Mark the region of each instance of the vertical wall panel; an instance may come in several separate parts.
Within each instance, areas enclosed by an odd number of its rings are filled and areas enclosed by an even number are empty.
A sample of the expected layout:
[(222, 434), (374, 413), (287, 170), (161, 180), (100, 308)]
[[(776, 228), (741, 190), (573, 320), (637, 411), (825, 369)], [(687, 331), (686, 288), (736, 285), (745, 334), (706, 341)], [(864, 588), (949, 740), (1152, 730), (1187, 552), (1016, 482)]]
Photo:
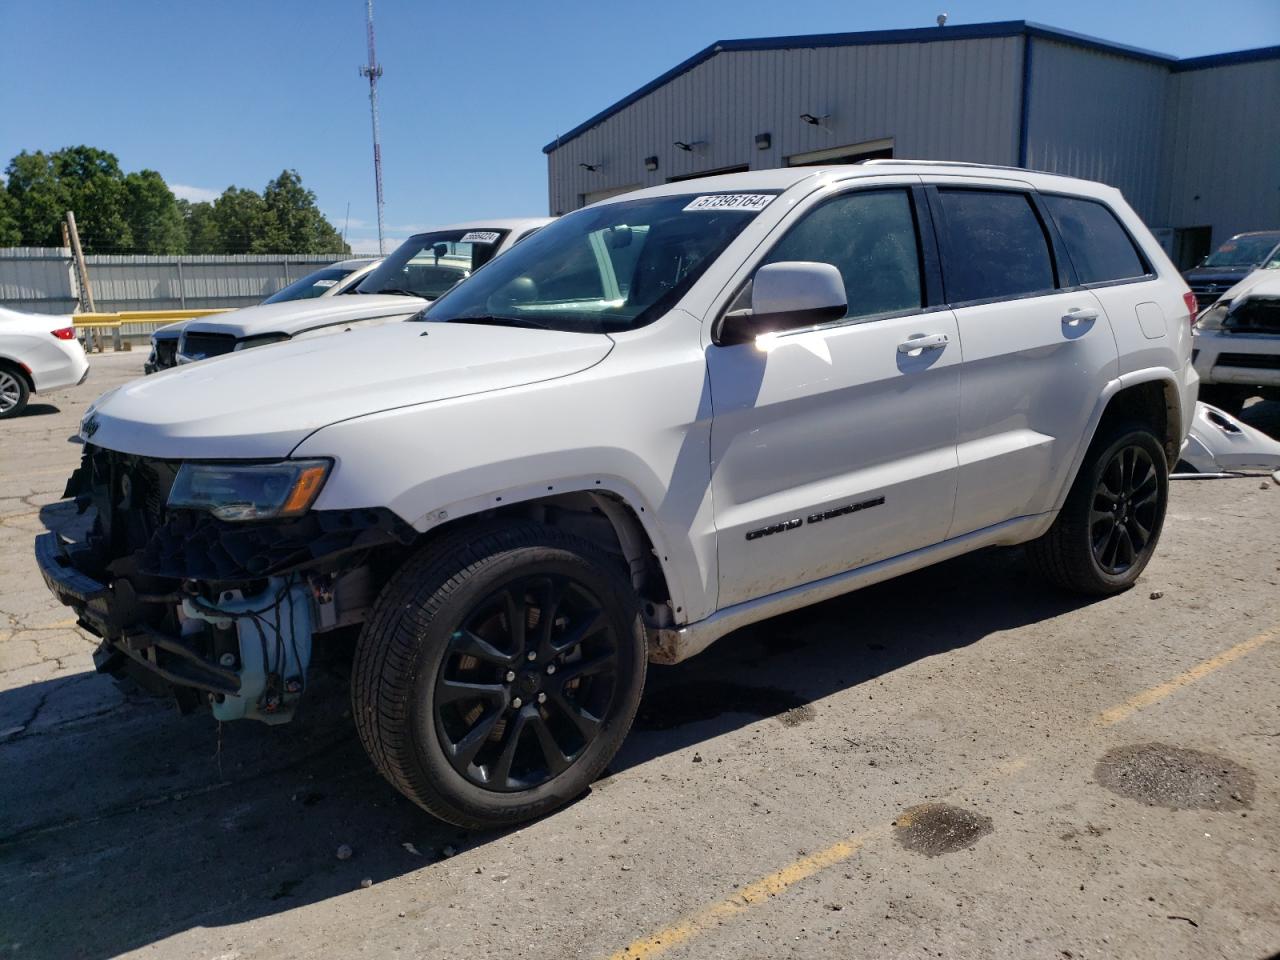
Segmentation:
[(1037, 169), (1104, 182), (1121, 189), (1130, 204), (1151, 226), (1163, 226), (1164, 211), (1161, 202), (1161, 172), (1166, 121), (1169, 68), (1164, 65), (1037, 38), (1029, 40), (1031, 61), (1026, 166)]
[[(335, 260), (335, 255), (227, 255), (157, 256), (93, 255), (85, 257), (97, 309), (103, 312), (170, 309), (231, 308), (254, 305), (292, 281)], [(0, 306), (23, 311), (58, 314), (75, 312), (78, 304), (69, 251), (56, 248), (0, 248)]]
[[(756, 168), (784, 166), (787, 156), (893, 136), (896, 156), (1009, 164), (1016, 161), (1022, 62), (1021, 37), (994, 38), (719, 53), (548, 154), (550, 211), (563, 213), (578, 207), (584, 194), (629, 184), (654, 185), (678, 176), (743, 164)], [(823, 127), (808, 125), (798, 118), (803, 113), (831, 116)], [(763, 132), (771, 133), (772, 147), (764, 152), (754, 148), (754, 136)], [(674, 140), (706, 142), (690, 154), (671, 146)], [(659, 156), (659, 171), (643, 170), (644, 156)], [(582, 169), (581, 163), (601, 166), (597, 173)]]
[(1225, 65), (1172, 73), (1169, 116), (1167, 222), (1173, 228), (1212, 225), (1214, 246), (1238, 231), (1280, 228), (1280, 59)]

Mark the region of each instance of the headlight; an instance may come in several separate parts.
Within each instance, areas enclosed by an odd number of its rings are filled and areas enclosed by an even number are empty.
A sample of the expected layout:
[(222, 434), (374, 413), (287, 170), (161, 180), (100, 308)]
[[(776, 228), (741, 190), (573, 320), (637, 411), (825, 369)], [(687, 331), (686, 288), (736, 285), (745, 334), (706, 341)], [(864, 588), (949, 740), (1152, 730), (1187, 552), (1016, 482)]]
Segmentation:
[(1227, 314), (1229, 304), (1225, 302), (1219, 302), (1202, 312), (1195, 324), (1196, 330), (1205, 331), (1222, 329), (1224, 320)]
[(203, 510), (225, 521), (241, 521), (293, 517), (302, 514), (311, 506), (323, 485), (331, 466), (328, 460), (301, 460), (266, 464), (186, 463), (179, 469), (167, 501), (169, 507)]

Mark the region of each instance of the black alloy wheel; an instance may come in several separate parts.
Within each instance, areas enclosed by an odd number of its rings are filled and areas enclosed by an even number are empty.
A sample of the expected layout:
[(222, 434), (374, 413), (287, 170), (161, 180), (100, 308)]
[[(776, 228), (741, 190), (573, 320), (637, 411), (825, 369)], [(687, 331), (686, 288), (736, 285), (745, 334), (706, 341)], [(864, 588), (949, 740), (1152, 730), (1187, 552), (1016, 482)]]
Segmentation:
[(616, 632), (591, 588), (562, 574), (518, 577), (472, 607), (450, 638), (435, 681), (435, 730), (451, 766), (472, 784), (494, 791), (523, 791), (539, 786), (567, 770), (598, 737), (615, 695), (619, 649)]
[(353, 714), (360, 737), (376, 767), (397, 789), (433, 815), (467, 829), (496, 829), (544, 816), (584, 794), (617, 751), (632, 724), (642, 692), (648, 656), (648, 637), (635, 591), (618, 556), (555, 527), (517, 519), (494, 518), (430, 539), (396, 572), (379, 597), (357, 643), (352, 674)]
[(1160, 500), (1160, 484), (1156, 467), (1149, 452), (1143, 446), (1133, 445), (1120, 448), (1102, 470), (1095, 488), (1090, 520), (1090, 539), (1095, 560), (1103, 571), (1112, 576), (1120, 576), (1127, 572), (1143, 554), (1158, 528)]
[(1115, 420), (1102, 423), (1088, 450), (1056, 519), (1044, 534), (1026, 545), (1031, 565), (1047, 580), (1074, 593), (1104, 597), (1127, 589), (1134, 584), (1155, 552), (1168, 502), (1168, 466), (1163, 440), (1149, 424)]

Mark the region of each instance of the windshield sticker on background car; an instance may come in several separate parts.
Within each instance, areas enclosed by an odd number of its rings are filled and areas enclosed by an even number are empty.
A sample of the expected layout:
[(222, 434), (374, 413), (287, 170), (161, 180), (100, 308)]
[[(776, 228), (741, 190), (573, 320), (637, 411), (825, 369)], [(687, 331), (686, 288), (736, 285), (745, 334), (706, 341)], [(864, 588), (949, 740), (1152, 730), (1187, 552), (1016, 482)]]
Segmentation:
[(465, 233), (461, 238), (459, 242), (468, 243), (476, 243), (491, 244), (497, 242), (500, 236), (499, 232), (483, 231), (474, 231)]
[(769, 194), (722, 194), (720, 195), (706, 195), (697, 197), (685, 207), (683, 211), (702, 211), (735, 210), (757, 212), (765, 208), (774, 197)]
[(318, 287), (327, 288), (335, 286), (338, 281), (329, 279), (316, 280), (313, 286)]

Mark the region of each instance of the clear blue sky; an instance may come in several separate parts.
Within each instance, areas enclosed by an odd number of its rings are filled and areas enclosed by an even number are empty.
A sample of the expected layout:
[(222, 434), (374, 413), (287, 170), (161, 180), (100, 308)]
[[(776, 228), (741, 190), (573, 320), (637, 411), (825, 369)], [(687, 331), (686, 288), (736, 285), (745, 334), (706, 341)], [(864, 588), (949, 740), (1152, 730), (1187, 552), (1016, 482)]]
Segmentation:
[[(545, 143), (715, 40), (732, 38), (927, 26), (945, 9), (952, 24), (1021, 18), (1182, 57), (1280, 44), (1280, 0), (1082, 0), (1063, 2), (785, 0), (375, 0), (378, 53), (386, 71), (380, 87), (388, 234), (400, 238), (415, 229), (475, 217), (547, 213)], [(352, 246), (367, 250), (376, 236), (367, 87), (356, 71), (366, 55), (363, 0), (0, 0), (0, 164), (17, 152), (85, 143), (117, 153), (125, 169), (156, 168), (180, 194), (195, 198), (234, 185), (259, 189), (284, 167), (296, 168), (340, 231), (349, 201)]]

